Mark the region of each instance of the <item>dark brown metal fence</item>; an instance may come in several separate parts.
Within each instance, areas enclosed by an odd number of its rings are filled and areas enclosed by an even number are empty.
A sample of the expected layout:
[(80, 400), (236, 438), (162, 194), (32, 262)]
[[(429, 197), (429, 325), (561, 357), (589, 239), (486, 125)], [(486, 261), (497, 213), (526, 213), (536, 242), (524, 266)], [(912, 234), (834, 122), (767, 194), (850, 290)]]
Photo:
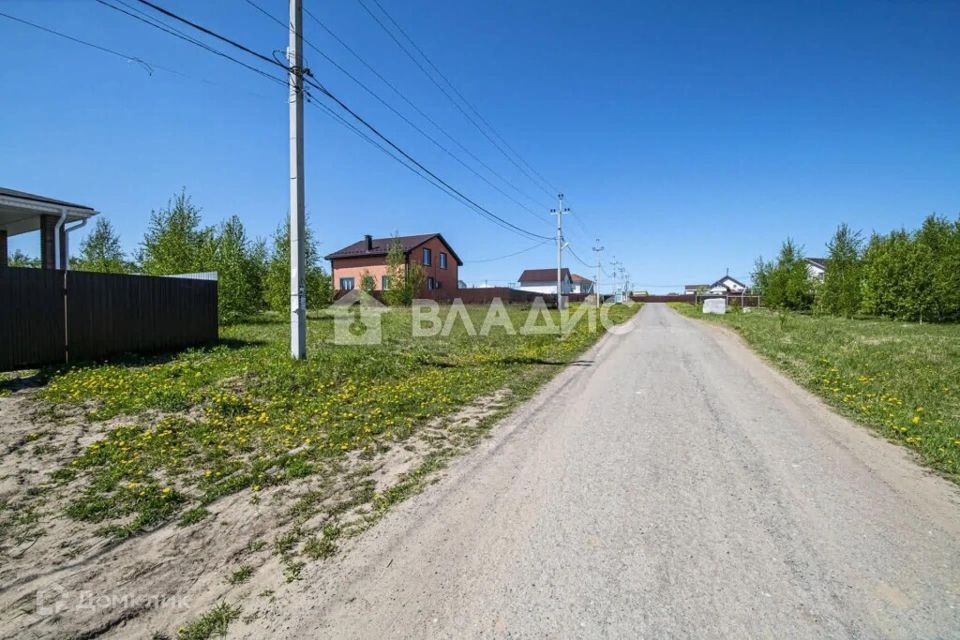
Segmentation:
[(636, 302), (657, 303), (682, 302), (692, 304), (698, 304), (707, 299), (724, 298), (730, 307), (757, 307), (761, 306), (761, 297), (757, 295), (745, 294), (717, 294), (703, 293), (701, 294), (646, 295), (644, 296), (632, 295), (631, 299)]
[[(431, 299), (441, 303), (450, 303), (458, 299), (465, 304), (488, 304), (498, 297), (504, 304), (519, 304), (532, 303), (538, 298), (542, 298), (547, 306), (555, 304), (555, 294), (545, 294), (504, 287), (485, 287), (481, 288), (465, 288), (425, 290), (418, 295), (417, 299)], [(582, 302), (588, 295), (576, 293), (565, 296), (569, 302)], [(383, 291), (375, 290), (370, 294), (379, 301), (383, 302)], [(333, 299), (339, 299), (350, 292), (343, 290), (335, 290)]]
[(63, 361), (65, 329), (63, 272), (49, 270), (25, 268), (0, 268), (0, 370), (9, 370)]
[(214, 343), (218, 338), (217, 307), (217, 282), (206, 280), (17, 268), (0, 268), (0, 370), (9, 370), (53, 364), (91, 360), (119, 354), (156, 352)]

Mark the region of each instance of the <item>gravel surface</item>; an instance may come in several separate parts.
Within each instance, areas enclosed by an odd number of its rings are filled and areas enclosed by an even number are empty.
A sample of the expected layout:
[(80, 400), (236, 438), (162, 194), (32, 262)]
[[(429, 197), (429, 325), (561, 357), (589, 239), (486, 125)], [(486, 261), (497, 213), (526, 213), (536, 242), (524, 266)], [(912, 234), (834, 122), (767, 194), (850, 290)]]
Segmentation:
[(341, 557), (305, 568), (303, 580), (276, 594), (275, 608), (231, 629), (231, 635), (254, 638), (641, 638), (960, 638), (960, 500), (955, 486), (919, 467), (907, 452), (834, 414), (813, 397), (760, 361), (732, 333), (681, 317), (664, 305), (645, 305), (628, 335), (610, 336), (494, 430), (493, 437), (456, 462), (439, 483), (394, 510)]

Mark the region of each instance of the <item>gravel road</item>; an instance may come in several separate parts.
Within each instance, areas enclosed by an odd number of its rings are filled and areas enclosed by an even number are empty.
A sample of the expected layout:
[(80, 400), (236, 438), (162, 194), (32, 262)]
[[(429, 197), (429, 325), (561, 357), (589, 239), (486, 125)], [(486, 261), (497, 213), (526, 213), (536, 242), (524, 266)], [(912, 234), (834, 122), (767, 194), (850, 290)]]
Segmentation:
[(399, 638), (960, 638), (960, 501), (956, 487), (920, 468), (906, 451), (835, 415), (810, 395), (769, 368), (727, 331), (682, 317), (663, 305), (645, 305), (628, 335), (610, 336), (494, 430), (494, 436), (454, 464), (439, 483), (397, 508), (338, 559), (306, 568), (303, 581), (277, 594), (278, 611), (232, 630), (248, 637)]

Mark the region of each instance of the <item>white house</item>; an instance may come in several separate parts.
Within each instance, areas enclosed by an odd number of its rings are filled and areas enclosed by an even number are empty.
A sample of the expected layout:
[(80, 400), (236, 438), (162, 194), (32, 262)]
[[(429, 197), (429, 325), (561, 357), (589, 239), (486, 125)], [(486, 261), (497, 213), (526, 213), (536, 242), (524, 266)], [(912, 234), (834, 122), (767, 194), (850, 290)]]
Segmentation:
[[(519, 278), (518, 290), (547, 294), (555, 294), (557, 286), (557, 271), (554, 267), (544, 269), (528, 269), (523, 271)], [(566, 295), (572, 293), (573, 285), (570, 271), (566, 268), (561, 268), (561, 294)]]
[(747, 286), (729, 275), (725, 275), (725, 276), (712, 284), (709, 289), (709, 293), (716, 294), (738, 294), (742, 293), (746, 290)]
[(575, 273), (571, 274), (572, 289), (570, 293), (579, 294), (592, 294), (594, 291), (594, 282), (588, 278)]
[(807, 257), (805, 260), (810, 278), (823, 281), (827, 265), (827, 258), (819, 258)]

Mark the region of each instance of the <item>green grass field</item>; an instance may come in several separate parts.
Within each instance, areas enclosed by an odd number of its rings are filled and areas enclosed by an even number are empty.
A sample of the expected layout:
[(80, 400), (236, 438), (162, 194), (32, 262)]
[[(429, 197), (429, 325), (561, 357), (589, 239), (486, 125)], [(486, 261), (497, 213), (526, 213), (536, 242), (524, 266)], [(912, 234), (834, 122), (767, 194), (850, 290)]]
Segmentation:
[[(248, 489), (254, 492), (314, 473), (327, 462), (352, 453), (370, 457), (401, 442), (422, 425), (496, 391), (508, 388), (512, 402), (529, 396), (536, 387), (598, 339), (604, 329), (591, 330), (586, 320), (562, 340), (555, 335), (511, 335), (497, 327), (486, 337), (470, 336), (460, 321), (448, 337), (413, 338), (410, 333), (411, 311), (394, 309), (383, 316), (383, 343), (375, 346), (343, 346), (332, 343), (333, 321), (329, 314), (310, 318), (307, 361), (295, 362), (288, 357), (288, 324), (270, 317), (221, 329), (224, 344), (208, 349), (192, 350), (165, 358), (147, 358), (80, 367), (53, 373), (38, 395), (56, 423), (57, 412), (82, 410), (94, 424), (119, 415), (123, 418), (73, 460), (52, 474), (58, 485), (72, 489), (67, 514), (77, 520), (98, 524), (104, 533), (122, 538), (178, 517), (186, 525), (206, 516), (205, 505), (222, 496)], [(528, 313), (521, 307), (509, 307), (508, 314), (519, 329)], [(622, 321), (637, 310), (618, 305), (610, 313), (611, 320)], [(481, 327), (487, 307), (468, 309), (475, 328)], [(53, 433), (31, 434), (39, 445)]]
[(960, 483), (960, 325), (937, 325), (777, 313), (765, 310), (724, 315), (704, 315), (691, 305), (678, 303), (670, 305), (685, 315), (723, 324), (735, 329), (753, 348), (808, 389), (824, 399), (841, 413), (916, 451), (924, 463)]

